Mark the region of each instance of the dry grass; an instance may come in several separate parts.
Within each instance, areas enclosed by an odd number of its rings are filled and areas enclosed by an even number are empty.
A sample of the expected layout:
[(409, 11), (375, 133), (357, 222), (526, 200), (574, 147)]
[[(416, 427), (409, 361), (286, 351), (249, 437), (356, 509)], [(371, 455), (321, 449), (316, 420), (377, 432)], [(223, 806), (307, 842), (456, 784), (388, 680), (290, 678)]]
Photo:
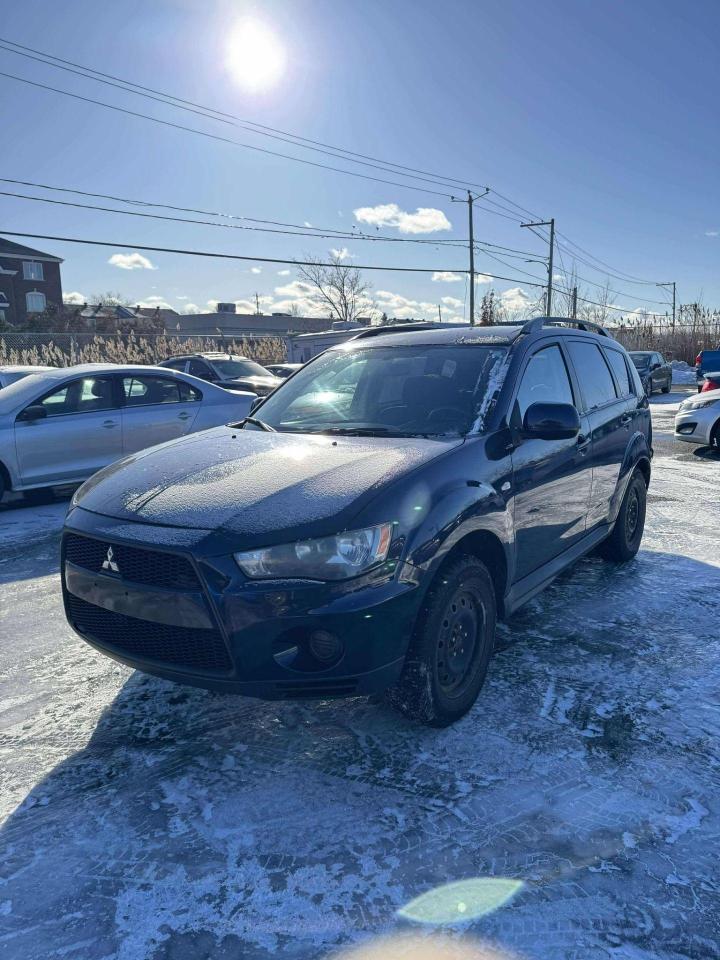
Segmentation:
[(29, 364), (62, 367), (80, 363), (101, 362), (155, 364), (174, 355), (197, 352), (220, 351), (246, 356), (262, 364), (285, 361), (286, 357), (285, 343), (281, 337), (223, 340), (211, 338), (178, 338), (166, 336), (137, 337), (132, 334), (127, 336), (61, 337), (68, 346), (62, 346), (51, 340), (33, 345), (27, 343), (29, 338), (19, 335), (0, 335), (0, 364)]

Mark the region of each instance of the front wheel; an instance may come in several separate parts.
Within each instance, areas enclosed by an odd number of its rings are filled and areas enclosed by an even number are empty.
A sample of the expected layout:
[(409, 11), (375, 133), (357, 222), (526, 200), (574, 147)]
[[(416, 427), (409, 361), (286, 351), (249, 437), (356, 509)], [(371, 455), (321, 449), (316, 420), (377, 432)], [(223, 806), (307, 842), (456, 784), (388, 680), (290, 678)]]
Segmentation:
[(644, 479), (637, 470), (630, 481), (611, 534), (599, 547), (599, 552), (605, 559), (617, 562), (625, 562), (631, 559), (637, 554), (643, 534), (646, 513), (647, 491)]
[(485, 565), (474, 556), (461, 556), (439, 571), (431, 586), (416, 625), (400, 680), (386, 692), (389, 702), (408, 717), (436, 727), (447, 726), (463, 716), (475, 702), (485, 679), (494, 644), (496, 620), (496, 602), (493, 583)]
[(671, 388), (671, 382), (668, 383), (662, 387), (662, 392), (663, 394), (667, 394), (670, 392)]

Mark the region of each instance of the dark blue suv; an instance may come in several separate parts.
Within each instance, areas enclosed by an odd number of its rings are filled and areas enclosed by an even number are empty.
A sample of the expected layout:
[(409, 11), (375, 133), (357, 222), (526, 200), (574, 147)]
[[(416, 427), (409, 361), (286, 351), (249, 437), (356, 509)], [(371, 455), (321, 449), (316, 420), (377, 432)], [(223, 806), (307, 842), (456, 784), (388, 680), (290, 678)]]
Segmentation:
[(600, 327), (540, 317), (522, 326), (447, 328), (433, 324), (374, 329), (327, 351), (294, 374), (242, 422), (182, 438), (131, 456), (99, 472), (78, 490), (68, 514), (62, 549), (62, 583), (68, 622), (94, 647), (124, 663), (172, 680), (264, 698), (333, 697), (384, 692), (404, 713), (437, 726), (450, 723), (470, 709), (480, 691), (493, 649), (496, 618), (508, 616), (581, 556), (596, 549), (614, 562), (633, 558), (642, 538), (652, 455), (650, 413), (642, 384), (625, 350)]

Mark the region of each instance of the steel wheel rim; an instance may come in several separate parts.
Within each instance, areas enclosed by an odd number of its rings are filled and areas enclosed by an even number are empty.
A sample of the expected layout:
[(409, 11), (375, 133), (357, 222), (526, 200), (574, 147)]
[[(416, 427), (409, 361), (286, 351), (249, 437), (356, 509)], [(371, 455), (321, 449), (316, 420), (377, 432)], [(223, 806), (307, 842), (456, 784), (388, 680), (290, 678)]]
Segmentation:
[(639, 497), (637, 492), (634, 488), (631, 492), (631, 496), (627, 506), (625, 522), (626, 532), (626, 537), (628, 542), (632, 542), (638, 528), (640, 511)]
[(464, 587), (460, 587), (449, 601), (440, 624), (440, 632), (436, 652), (436, 666), (439, 685), (445, 695), (456, 697), (462, 694), (474, 672), (477, 651), (480, 645), (485, 622), (484, 608), (476, 596)]

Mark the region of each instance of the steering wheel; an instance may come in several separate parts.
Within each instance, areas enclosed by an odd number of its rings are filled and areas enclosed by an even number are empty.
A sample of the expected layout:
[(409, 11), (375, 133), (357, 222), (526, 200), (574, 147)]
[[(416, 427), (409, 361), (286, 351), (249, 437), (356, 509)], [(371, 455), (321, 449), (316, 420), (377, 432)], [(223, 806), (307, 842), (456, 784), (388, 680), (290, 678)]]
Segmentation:
[(451, 420), (463, 422), (467, 420), (468, 415), (467, 411), (461, 408), (452, 406), (441, 406), (429, 411), (427, 418), (428, 421), (445, 420)]

